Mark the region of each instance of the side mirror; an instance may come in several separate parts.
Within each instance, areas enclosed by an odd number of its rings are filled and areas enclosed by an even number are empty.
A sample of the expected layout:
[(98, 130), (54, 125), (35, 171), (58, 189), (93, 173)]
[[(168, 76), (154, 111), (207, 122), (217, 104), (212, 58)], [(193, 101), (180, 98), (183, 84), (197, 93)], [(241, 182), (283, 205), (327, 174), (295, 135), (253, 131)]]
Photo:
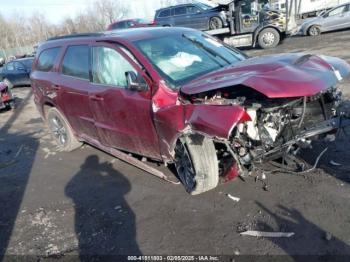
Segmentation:
[(131, 71), (128, 71), (124, 74), (126, 75), (127, 83), (127, 89), (137, 91), (143, 91), (147, 90), (147, 86), (148, 87), (146, 83), (142, 78), (138, 77), (138, 76), (135, 72)]
[(198, 11), (197, 9), (196, 14), (201, 14), (202, 13), (199, 9)]

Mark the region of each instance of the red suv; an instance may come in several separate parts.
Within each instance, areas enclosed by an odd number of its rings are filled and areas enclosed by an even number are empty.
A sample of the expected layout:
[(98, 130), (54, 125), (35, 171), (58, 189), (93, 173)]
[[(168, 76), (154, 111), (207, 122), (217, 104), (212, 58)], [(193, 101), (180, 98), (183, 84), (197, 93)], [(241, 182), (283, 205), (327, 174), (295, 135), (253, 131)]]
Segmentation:
[(94, 145), (144, 169), (146, 164), (123, 152), (128, 152), (166, 163), (174, 163), (180, 180), (190, 194), (198, 194), (216, 187), (220, 179), (227, 180), (261, 168), (262, 162), (293, 156), (303, 147), (310, 145), (312, 139), (321, 138), (348, 124), (348, 113), (341, 110), (341, 95), (336, 86), (339, 81), (350, 73), (350, 66), (341, 59), (294, 53), (251, 58), (202, 32), (183, 28), (144, 28), (123, 31), (113, 34), (97, 34), (68, 36), (49, 40), (39, 47), (34, 63), (31, 78), (38, 110), (47, 123), (56, 142), (62, 150), (70, 151), (77, 148), (84, 142)]

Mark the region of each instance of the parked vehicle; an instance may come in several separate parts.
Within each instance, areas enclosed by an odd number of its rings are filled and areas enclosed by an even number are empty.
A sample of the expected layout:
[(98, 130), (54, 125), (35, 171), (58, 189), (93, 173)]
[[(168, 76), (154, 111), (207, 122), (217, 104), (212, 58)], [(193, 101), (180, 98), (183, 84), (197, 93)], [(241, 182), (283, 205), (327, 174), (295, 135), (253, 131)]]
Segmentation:
[(156, 11), (154, 20), (157, 25), (164, 26), (170, 26), (187, 27), (196, 29), (201, 30), (208, 30), (219, 29), (228, 26), (226, 13), (220, 6), (216, 7), (209, 6), (203, 3), (197, 2), (198, 3), (184, 4), (163, 8)]
[[(262, 48), (272, 48), (278, 45), (287, 35), (286, 28), (286, 15), (277, 11), (262, 9), (260, 4), (259, 6), (259, 0), (236, 0), (232, 1), (219, 1), (219, 5), (213, 9), (222, 14), (225, 14), (228, 27), (213, 29), (214, 27), (209, 28), (214, 30), (204, 29), (201, 27), (197, 27), (209, 34), (214, 35), (229, 45), (236, 47), (250, 46), (254, 47), (259, 45)], [(189, 25), (185, 24), (180, 26), (190, 27), (194, 27), (195, 19), (191, 18), (189, 20)], [(166, 25), (166, 23), (162, 21), (161, 25)], [(162, 15), (159, 11), (158, 17)]]
[(124, 29), (133, 28), (146, 27), (155, 26), (155, 22), (146, 20), (147, 19), (129, 19), (127, 20), (118, 21), (114, 23), (113, 23), (108, 26), (107, 31), (116, 30), (120, 30)]
[(343, 29), (350, 28), (350, 3), (344, 4), (336, 7), (322, 14), (315, 18), (311, 18), (306, 20), (301, 26), (299, 32), (303, 35), (315, 36), (319, 35), (324, 32), (326, 32)]
[(0, 80), (6, 83), (7, 86), (11, 88), (15, 86), (21, 86), (30, 85), (30, 77), (31, 69), (34, 58), (32, 57), (30, 58), (25, 58), (14, 60), (11, 61), (5, 64), (0, 72)]
[(5, 109), (11, 109), (15, 107), (14, 99), (11, 91), (8, 87), (4, 82), (0, 82), (0, 110)]
[[(350, 74), (350, 65), (338, 58), (295, 53), (249, 58), (238, 50), (229, 47), (207, 34), (196, 30), (183, 28), (165, 28), (157, 27), (121, 31), (116, 34), (96, 34), (60, 37), (43, 43), (38, 49), (31, 76), (35, 102), (60, 149), (67, 151), (77, 149), (83, 141), (91, 144), (145, 170), (149, 170), (144, 163), (122, 152), (129, 152), (166, 163), (174, 163), (180, 180), (190, 194), (198, 194), (217, 187), (220, 178), (228, 180), (258, 168), (261, 162), (295, 155), (301, 147), (310, 145), (312, 139), (320, 138), (350, 124), (349, 115), (340, 108), (341, 94), (337, 88), (337, 82)], [(165, 175), (156, 175), (165, 179)]]

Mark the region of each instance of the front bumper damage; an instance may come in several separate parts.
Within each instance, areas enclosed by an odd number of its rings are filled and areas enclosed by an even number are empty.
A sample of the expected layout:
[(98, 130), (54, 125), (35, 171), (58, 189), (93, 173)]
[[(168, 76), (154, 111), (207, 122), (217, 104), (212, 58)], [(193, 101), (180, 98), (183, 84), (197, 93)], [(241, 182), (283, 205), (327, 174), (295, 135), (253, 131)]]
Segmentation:
[(281, 156), (286, 153), (288, 153), (287, 150), (290, 146), (297, 145), (300, 143), (304, 143), (307, 139), (315, 137), (319, 135), (329, 134), (333, 132), (333, 131), (337, 131), (350, 125), (350, 119), (342, 116), (338, 116), (340, 117), (333, 118), (322, 122), (308, 129), (302, 131), (296, 135), (294, 139), (288, 141), (282, 145), (271, 150), (258, 155), (254, 157), (254, 161), (257, 162), (267, 161), (272, 159), (276, 159), (277, 157)]

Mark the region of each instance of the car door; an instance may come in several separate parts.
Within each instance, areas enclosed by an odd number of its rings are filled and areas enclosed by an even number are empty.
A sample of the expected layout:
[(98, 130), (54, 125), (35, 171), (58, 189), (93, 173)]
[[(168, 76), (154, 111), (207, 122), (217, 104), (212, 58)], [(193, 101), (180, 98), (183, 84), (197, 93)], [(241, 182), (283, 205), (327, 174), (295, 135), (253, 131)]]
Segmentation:
[(15, 68), (14, 73), (14, 79), (16, 79), (16, 84), (19, 85), (23, 85), (28, 83), (27, 79), (29, 78), (29, 74), (24, 64), (20, 62), (17, 61), (13, 63)]
[(175, 7), (173, 10), (174, 14), (173, 16), (174, 22), (174, 26), (181, 27), (190, 27), (194, 26), (190, 23), (190, 16), (187, 15), (187, 10), (186, 6), (178, 6), (180, 7)]
[(200, 9), (197, 6), (193, 5), (189, 5), (186, 7), (187, 11), (187, 19), (188, 27), (194, 28), (200, 30), (204, 30), (208, 29), (208, 24), (209, 24), (207, 15)]
[(95, 126), (93, 114), (89, 105), (90, 103), (89, 90), (91, 85), (90, 80), (90, 47), (86, 44), (78, 44), (67, 46), (61, 62), (60, 71), (60, 77), (54, 78), (52, 84), (52, 88), (59, 90), (60, 97), (59, 98), (59, 103), (61, 106), (64, 114), (72, 127), (77, 133), (80, 136), (87, 136), (95, 140), (98, 140), (97, 130)]
[(157, 134), (153, 122), (153, 117), (151, 99), (151, 88), (142, 91), (128, 90), (127, 87), (126, 72), (131, 71), (143, 78), (147, 83), (151, 87), (151, 82), (140, 69), (133, 59), (115, 45), (100, 43), (92, 47), (93, 66), (92, 71), (93, 86), (90, 91), (90, 107), (94, 115), (95, 123), (100, 137), (100, 141), (108, 146), (151, 157), (161, 159)]
[(4, 80), (5, 78), (9, 80), (11, 83), (15, 85), (16, 84), (15, 73), (15, 64), (12, 60), (12, 62), (7, 63), (5, 67), (4, 66), (3, 75)]
[(350, 18), (346, 16), (347, 5), (343, 5), (332, 10), (325, 15), (321, 25), (322, 31), (326, 32), (327, 31), (331, 31), (341, 29), (346, 27), (347, 21)]

